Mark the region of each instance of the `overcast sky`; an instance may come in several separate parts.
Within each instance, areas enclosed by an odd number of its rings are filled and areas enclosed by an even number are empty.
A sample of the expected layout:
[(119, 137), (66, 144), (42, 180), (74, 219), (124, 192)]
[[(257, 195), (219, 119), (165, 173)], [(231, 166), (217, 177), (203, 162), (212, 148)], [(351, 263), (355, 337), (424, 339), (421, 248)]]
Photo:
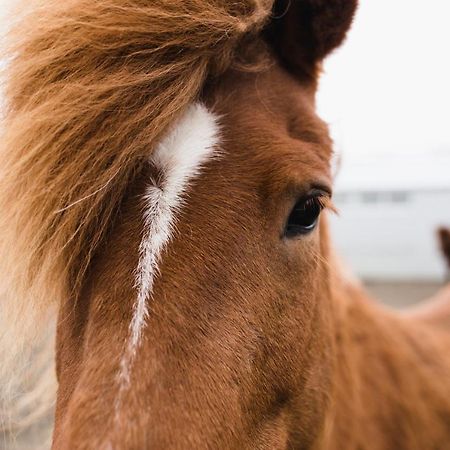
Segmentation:
[(337, 149), (350, 159), (365, 153), (406, 152), (450, 152), (450, 0), (360, 0), (360, 7), (352, 30), (344, 47), (331, 56), (326, 63), (318, 99), (320, 113), (331, 126)]

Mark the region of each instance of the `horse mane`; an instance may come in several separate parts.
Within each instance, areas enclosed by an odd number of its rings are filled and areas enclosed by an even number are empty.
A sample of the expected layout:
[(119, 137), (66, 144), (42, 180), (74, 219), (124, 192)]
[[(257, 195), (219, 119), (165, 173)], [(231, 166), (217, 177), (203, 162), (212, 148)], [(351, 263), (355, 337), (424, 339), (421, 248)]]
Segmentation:
[(117, 214), (130, 181), (140, 170), (166, 129), (201, 92), (207, 80), (219, 75), (232, 66), (244, 66), (248, 61), (248, 50), (271, 14), (273, 0), (242, 0), (238, 2), (219, 0), (28, 0), (18, 5), (12, 28), (5, 40), (4, 67), (2, 71), (2, 123), (0, 133), (0, 253), (1, 321), (7, 331), (0, 338), (0, 354), (3, 366), (0, 380), (10, 370), (5, 352), (10, 352), (9, 363), (15, 364), (25, 347), (17, 341), (18, 334), (36, 335), (38, 318), (44, 318), (41, 328), (47, 328), (47, 307), (77, 294), (92, 259)]
[(4, 261), (18, 297), (31, 296), (40, 302), (58, 300), (62, 290), (77, 288), (90, 261), (115, 214), (130, 180), (149, 156), (161, 135), (187, 105), (198, 96), (207, 78), (221, 73), (236, 60), (236, 49), (245, 36), (260, 30), (270, 13), (272, 1), (258, 0), (231, 2), (219, 0), (128, 0), (124, 2), (120, 0), (34, 0), (26, 3), (26, 14), (9, 38), (8, 63), (3, 77), (6, 106), (0, 152), (0, 228)]

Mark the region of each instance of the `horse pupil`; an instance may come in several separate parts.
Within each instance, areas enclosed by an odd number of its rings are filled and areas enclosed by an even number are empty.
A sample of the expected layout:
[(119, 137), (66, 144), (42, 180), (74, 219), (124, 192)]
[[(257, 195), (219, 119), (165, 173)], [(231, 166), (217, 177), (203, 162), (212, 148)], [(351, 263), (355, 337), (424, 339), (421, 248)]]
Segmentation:
[(293, 209), (290, 215), (286, 226), (285, 235), (288, 237), (293, 237), (311, 232), (315, 228), (321, 209), (320, 204), (316, 198), (310, 198), (305, 200), (300, 200)]

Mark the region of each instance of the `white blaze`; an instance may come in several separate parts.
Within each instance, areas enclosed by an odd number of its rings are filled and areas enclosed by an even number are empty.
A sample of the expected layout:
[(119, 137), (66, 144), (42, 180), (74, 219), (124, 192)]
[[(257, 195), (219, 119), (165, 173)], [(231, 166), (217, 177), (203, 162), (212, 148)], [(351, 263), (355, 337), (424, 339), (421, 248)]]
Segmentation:
[(172, 236), (176, 215), (183, 203), (183, 195), (187, 190), (189, 183), (199, 172), (203, 164), (214, 155), (218, 143), (219, 129), (216, 117), (201, 104), (197, 103), (190, 106), (157, 147), (152, 155), (150, 162), (161, 175), (157, 181), (152, 180), (145, 193), (144, 228), (143, 236), (139, 249), (139, 261), (136, 271), (135, 284), (137, 295), (133, 308), (133, 314), (129, 329), (129, 337), (125, 351), (120, 363), (119, 382), (119, 393), (116, 403), (116, 416), (120, 407), (123, 391), (129, 387), (131, 367), (140, 343), (148, 314), (148, 301), (152, 294), (154, 281), (158, 273), (158, 264), (164, 249)]

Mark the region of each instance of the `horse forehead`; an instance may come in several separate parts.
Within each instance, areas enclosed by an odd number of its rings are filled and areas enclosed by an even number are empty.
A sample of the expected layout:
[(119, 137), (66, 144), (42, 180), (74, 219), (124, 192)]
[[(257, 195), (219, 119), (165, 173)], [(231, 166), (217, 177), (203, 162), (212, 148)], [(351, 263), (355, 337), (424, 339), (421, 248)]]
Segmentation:
[(233, 74), (227, 78), (214, 94), (214, 110), (218, 112), (222, 128), (222, 138), (221, 146), (229, 156), (238, 155), (239, 162), (255, 167), (279, 168), (280, 171), (306, 171), (310, 170), (326, 171), (332, 154), (332, 146), (327, 125), (316, 115), (315, 104), (315, 87), (302, 85), (279, 67), (275, 67), (262, 73), (252, 74)]
[(190, 106), (166, 134), (149, 158), (149, 163), (159, 170), (161, 176), (147, 180), (143, 203), (143, 222), (144, 228), (139, 246), (139, 259), (135, 274), (135, 297), (132, 308), (132, 317), (128, 329), (128, 336), (126, 346), (121, 357), (119, 370), (117, 375), (118, 389), (114, 407), (116, 424), (120, 422), (123, 406), (123, 400), (130, 388), (131, 374), (149, 315), (149, 303), (153, 297), (154, 285), (160, 273), (159, 267), (166, 247), (171, 243), (178, 212), (183, 206), (183, 198), (191, 180), (197, 176), (202, 166), (214, 155), (219, 139), (219, 130), (216, 117), (201, 104), (196, 103)]
[(329, 178), (331, 156), (333, 151), (327, 128), (319, 118), (303, 113), (302, 108), (293, 108), (289, 115), (273, 118), (271, 113), (261, 113), (241, 112), (232, 116), (223, 116), (221, 149), (224, 155), (222, 165), (224, 169), (228, 166), (231, 170), (245, 180), (256, 180), (264, 183), (272, 180), (291, 179), (297, 183), (305, 182), (315, 179)]

